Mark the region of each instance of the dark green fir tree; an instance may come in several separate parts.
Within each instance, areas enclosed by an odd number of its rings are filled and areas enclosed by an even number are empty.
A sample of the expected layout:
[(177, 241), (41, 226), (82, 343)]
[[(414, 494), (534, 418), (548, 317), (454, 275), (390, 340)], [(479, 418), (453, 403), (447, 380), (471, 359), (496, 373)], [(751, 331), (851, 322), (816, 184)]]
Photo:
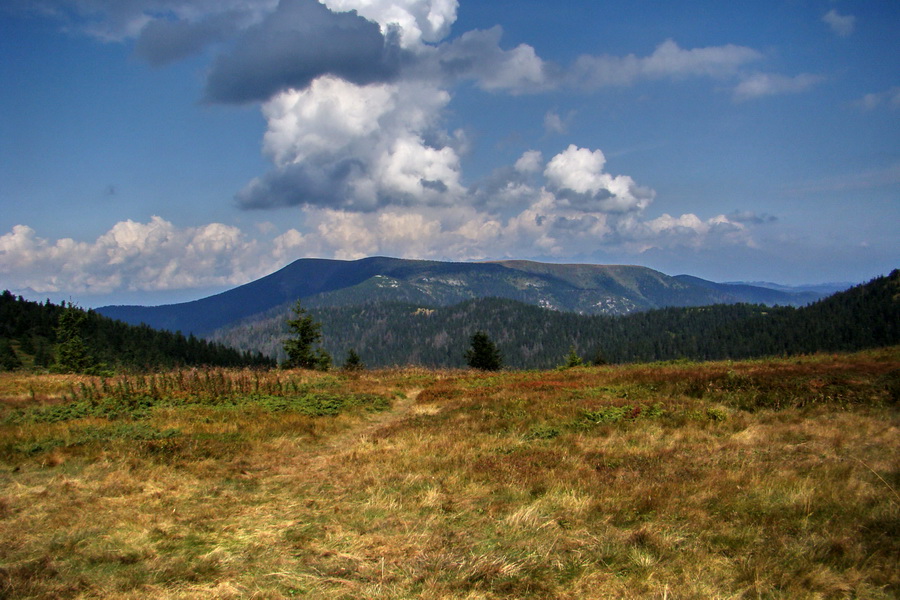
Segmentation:
[(347, 371), (359, 371), (365, 369), (365, 366), (355, 349), (349, 349), (346, 359), (343, 365), (343, 369)]
[(465, 356), (468, 366), (475, 369), (490, 371), (495, 371), (502, 368), (502, 355), (485, 332), (479, 331), (471, 337), (471, 347), (466, 352)]
[(0, 337), (0, 370), (6, 370), (10, 371), (20, 368), (22, 364), (9, 340)]
[(287, 321), (291, 336), (282, 344), (287, 356), (284, 366), (288, 368), (300, 368), (318, 370), (328, 370), (331, 365), (331, 357), (325, 350), (318, 346), (321, 340), (321, 324), (313, 320), (298, 300), (293, 308), (294, 318)]
[(565, 359), (563, 367), (570, 368), (579, 367), (584, 365), (584, 361), (578, 354), (574, 345), (572, 345)]
[(57, 345), (55, 370), (64, 373), (84, 373), (96, 367), (96, 363), (90, 355), (87, 346), (82, 337), (82, 330), (87, 317), (85, 312), (70, 305), (60, 313), (56, 329)]

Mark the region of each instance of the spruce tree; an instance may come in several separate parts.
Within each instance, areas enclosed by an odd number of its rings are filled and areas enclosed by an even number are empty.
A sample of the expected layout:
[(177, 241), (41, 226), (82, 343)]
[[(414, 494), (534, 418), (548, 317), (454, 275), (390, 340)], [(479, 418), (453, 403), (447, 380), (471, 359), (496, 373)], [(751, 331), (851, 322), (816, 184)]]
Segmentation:
[(502, 355), (485, 332), (479, 331), (471, 337), (471, 347), (465, 354), (466, 361), (469, 367), (481, 370), (493, 371), (498, 370), (502, 367)]
[(0, 370), (14, 370), (21, 367), (22, 364), (9, 340), (4, 338), (0, 338)]
[(348, 351), (347, 357), (343, 365), (343, 369), (349, 371), (356, 371), (363, 370), (365, 367), (359, 355), (353, 348)]
[(83, 373), (92, 369), (96, 366), (95, 362), (89, 354), (88, 349), (82, 338), (82, 329), (86, 319), (86, 313), (70, 304), (59, 316), (58, 323), (55, 331), (58, 342), (56, 353), (56, 365), (55, 370), (65, 373)]
[(331, 365), (331, 357), (324, 349), (315, 347), (321, 340), (321, 324), (313, 320), (298, 300), (292, 310), (295, 316), (294, 320), (290, 318), (287, 323), (292, 336), (285, 341), (283, 346), (287, 356), (284, 366), (290, 368), (300, 368), (320, 370), (328, 370)]
[(566, 357), (564, 367), (567, 368), (579, 367), (584, 365), (584, 361), (577, 353), (576, 349), (574, 345), (572, 345), (567, 356)]

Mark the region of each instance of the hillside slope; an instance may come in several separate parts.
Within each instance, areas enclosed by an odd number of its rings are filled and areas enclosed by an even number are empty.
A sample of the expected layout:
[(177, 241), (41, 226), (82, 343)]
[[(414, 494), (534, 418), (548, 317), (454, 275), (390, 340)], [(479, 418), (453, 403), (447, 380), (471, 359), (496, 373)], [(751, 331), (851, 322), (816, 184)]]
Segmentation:
[[(560, 364), (571, 346), (589, 360), (599, 354), (612, 363), (678, 359), (727, 359), (857, 349), (900, 344), (900, 270), (890, 274), (802, 308), (741, 304), (657, 309), (623, 316), (586, 315), (548, 310), (509, 299), (487, 298), (469, 300), (447, 307), (430, 307), (408, 302), (383, 302), (361, 305), (311, 307), (310, 312), (322, 325), (325, 347), (340, 363), (352, 347), (370, 367), (415, 364), (433, 367), (462, 367), (471, 334), (482, 329), (498, 344), (508, 366), (515, 368), (546, 368)], [(280, 354), (290, 307), (285, 306), (216, 332), (209, 338), (245, 350), (257, 350), (272, 356)]]
[(145, 326), (134, 326), (110, 319), (93, 311), (83, 311), (75, 307), (28, 301), (5, 290), (0, 296), (0, 371), (21, 368), (59, 368), (60, 349), (59, 324), (64, 313), (71, 311), (76, 314), (74, 331), (80, 336), (86, 355), (90, 357), (86, 364), (99, 363), (113, 369), (154, 369), (181, 366), (245, 366), (266, 367), (272, 365), (272, 361), (263, 356), (252, 353), (240, 353), (231, 348), (192, 336), (186, 336), (166, 331), (155, 330)]
[(374, 257), (353, 261), (301, 259), (268, 276), (226, 292), (191, 302), (154, 307), (132, 306), (110, 306), (98, 308), (100, 314), (132, 324), (144, 323), (152, 327), (201, 335), (299, 299), (307, 300), (310, 306), (346, 306), (385, 302), (405, 302), (430, 306), (447, 306), (471, 299), (493, 297), (510, 299), (550, 309), (587, 314), (619, 315), (668, 306), (698, 306), (722, 303), (755, 302), (788, 305), (806, 304), (810, 298), (784, 292), (718, 284), (694, 278), (677, 278), (640, 266), (572, 265), (548, 264), (525, 261), (462, 263), (410, 260)]

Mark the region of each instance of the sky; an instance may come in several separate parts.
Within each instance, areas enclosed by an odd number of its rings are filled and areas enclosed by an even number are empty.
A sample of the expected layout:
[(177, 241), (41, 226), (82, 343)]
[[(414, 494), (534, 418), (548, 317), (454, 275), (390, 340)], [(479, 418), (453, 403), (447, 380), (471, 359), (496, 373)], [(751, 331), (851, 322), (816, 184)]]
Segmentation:
[(685, 273), (716, 281), (772, 281), (785, 284), (867, 281), (900, 265), (900, 3), (891, 1), (793, 0), (749, 2), (610, 0), (5, 0), (0, 5), (0, 225), (0, 287), (31, 298), (65, 299), (86, 306), (120, 303), (156, 304), (197, 298), (260, 278), (301, 257), (352, 259), (373, 256), (470, 261), (514, 258), (556, 262), (644, 265), (672, 275)]

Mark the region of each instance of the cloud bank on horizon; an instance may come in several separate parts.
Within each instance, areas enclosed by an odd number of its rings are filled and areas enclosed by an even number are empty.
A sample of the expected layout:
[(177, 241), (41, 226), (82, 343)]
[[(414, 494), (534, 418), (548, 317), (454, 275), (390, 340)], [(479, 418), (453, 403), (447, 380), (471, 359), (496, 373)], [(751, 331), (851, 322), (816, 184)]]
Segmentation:
[[(542, 257), (552, 260), (606, 254), (638, 257), (651, 250), (692, 249), (718, 253), (758, 247), (757, 232), (777, 219), (742, 207), (719, 214), (647, 214), (657, 195), (651, 184), (618, 171), (602, 149), (564, 142), (552, 156), (533, 148), (474, 182), (463, 171), (464, 158), (474, 142), (464, 128), (449, 129), (447, 116), (460, 89), (473, 87), (489, 94), (529, 97), (563, 93), (593, 94), (648, 83), (673, 85), (687, 80), (706, 81), (712, 94), (725, 92), (735, 104), (772, 96), (814, 92), (828, 77), (819, 73), (768, 72), (763, 50), (730, 43), (696, 48), (665, 38), (648, 55), (583, 55), (566, 65), (543, 59), (528, 43), (506, 49), (501, 26), (449, 36), (459, 7), (455, 0), (57, 0), (37, 0), (28, 7), (100, 40), (131, 43), (138, 58), (161, 69), (195, 55), (209, 56), (201, 100), (211, 105), (258, 105), (266, 124), (261, 150), (272, 165), (235, 192), (234, 203), (244, 214), (266, 215), (293, 209), (297, 224), (267, 236), (223, 223), (178, 228), (162, 214), (144, 223), (122, 220), (94, 241), (43, 238), (33, 227), (19, 224), (0, 237), (0, 274), (17, 288), (45, 292), (104, 294), (124, 290), (164, 290), (241, 284), (301, 256), (353, 259), (373, 255), (463, 260), (509, 257)], [(831, 9), (821, 20), (840, 38), (854, 34), (855, 18)], [(547, 133), (563, 137), (568, 131), (567, 119), (552, 111), (544, 118)], [(892, 91), (860, 100), (867, 107), (898, 104)]]

